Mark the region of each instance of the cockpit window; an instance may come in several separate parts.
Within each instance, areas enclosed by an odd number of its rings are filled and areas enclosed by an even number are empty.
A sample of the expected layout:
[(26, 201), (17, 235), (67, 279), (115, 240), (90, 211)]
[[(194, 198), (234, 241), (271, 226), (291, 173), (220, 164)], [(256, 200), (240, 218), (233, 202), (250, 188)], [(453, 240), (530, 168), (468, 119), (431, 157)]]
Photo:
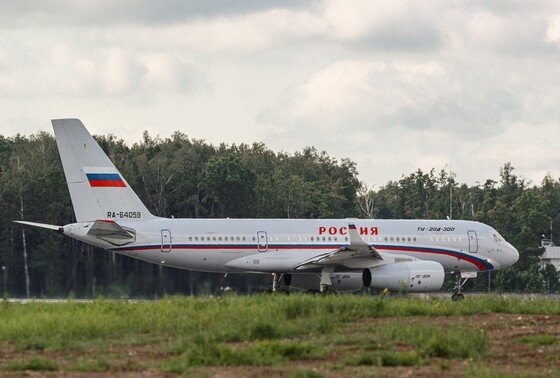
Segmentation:
[(501, 236), (502, 235), (500, 235), (496, 233), (495, 234), (494, 232), (493, 237), (495, 241), (496, 242), (500, 242), (504, 240)]

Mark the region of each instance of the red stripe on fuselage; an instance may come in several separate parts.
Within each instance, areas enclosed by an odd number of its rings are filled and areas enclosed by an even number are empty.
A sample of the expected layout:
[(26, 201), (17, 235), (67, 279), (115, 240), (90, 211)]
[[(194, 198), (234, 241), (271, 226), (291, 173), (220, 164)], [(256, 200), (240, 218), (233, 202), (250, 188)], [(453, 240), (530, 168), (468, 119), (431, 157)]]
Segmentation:
[(471, 263), (477, 267), (480, 271), (486, 270), (485, 265), (480, 261), (476, 259), (464, 254), (456, 255), (452, 252), (443, 250), (429, 249), (413, 248), (403, 247), (384, 246), (376, 248), (380, 250), (397, 251), (411, 252), (430, 253), (434, 254), (445, 255), (461, 259)]
[[(377, 250), (384, 251), (389, 251), (419, 253), (426, 253), (449, 256), (466, 261), (476, 266), (479, 270), (484, 271), (488, 269), (483, 262), (464, 253), (429, 248), (397, 246), (374, 246)], [(187, 250), (255, 250), (257, 253), (257, 247), (253, 245), (190, 245), (173, 245), (172, 249)], [(312, 249), (321, 250), (335, 250), (344, 247), (344, 245), (277, 245), (279, 246), (269, 245), (267, 250), (308, 250)], [(149, 246), (127, 247), (116, 249), (113, 251), (124, 252), (128, 252), (154, 250), (160, 250), (162, 246)]]

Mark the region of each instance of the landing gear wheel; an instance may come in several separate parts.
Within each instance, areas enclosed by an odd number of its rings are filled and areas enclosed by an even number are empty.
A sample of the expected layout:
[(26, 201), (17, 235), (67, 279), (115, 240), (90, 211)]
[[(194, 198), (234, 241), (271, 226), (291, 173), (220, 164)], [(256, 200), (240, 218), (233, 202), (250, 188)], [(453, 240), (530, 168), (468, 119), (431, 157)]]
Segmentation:
[(464, 295), (461, 293), (454, 293), (451, 298), (453, 302), (454, 301), (464, 300), (462, 299), (464, 299)]
[(451, 298), (453, 302), (454, 301), (462, 300), (464, 299), (464, 295), (462, 293), (462, 288), (468, 279), (469, 278), (465, 278), (463, 282), (461, 282), (461, 275), (460, 271), (455, 273), (456, 277), (456, 285), (454, 288), (454, 293)]

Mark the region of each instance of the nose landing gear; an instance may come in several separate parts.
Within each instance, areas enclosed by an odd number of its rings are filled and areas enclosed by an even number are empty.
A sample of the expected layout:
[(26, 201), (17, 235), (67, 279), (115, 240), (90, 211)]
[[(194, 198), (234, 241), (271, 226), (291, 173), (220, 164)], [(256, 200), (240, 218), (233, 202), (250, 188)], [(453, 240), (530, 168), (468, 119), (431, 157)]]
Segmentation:
[(462, 288), (467, 281), (470, 277), (464, 277), (464, 280), (461, 283), (461, 280), (463, 277), (461, 273), (459, 272), (455, 272), (457, 273), (454, 273), (456, 277), (456, 284), (454, 288), (454, 292), (450, 298), (454, 301), (462, 300), (464, 299), (464, 295), (462, 292)]

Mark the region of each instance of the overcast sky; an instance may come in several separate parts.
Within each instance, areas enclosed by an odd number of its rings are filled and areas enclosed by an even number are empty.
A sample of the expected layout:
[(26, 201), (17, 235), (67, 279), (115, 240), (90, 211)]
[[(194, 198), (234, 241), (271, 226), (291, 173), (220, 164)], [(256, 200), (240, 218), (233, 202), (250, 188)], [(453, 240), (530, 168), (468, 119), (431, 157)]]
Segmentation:
[(130, 143), (139, 141), (143, 130), (166, 138), (178, 129), (189, 136), (215, 143), (265, 142), (273, 150), (291, 152), (313, 145), (337, 158), (348, 157), (357, 162), (361, 180), (378, 187), (417, 169), (447, 169), (449, 163), (459, 181), (471, 184), (498, 176), (499, 167), (510, 160), (520, 175), (538, 185), (548, 171), (556, 178), (560, 175), (560, 0), (467, 1), (370, 1), (182, 1), (21, 0), (0, 2), (0, 133), (6, 136), (51, 129), (50, 118), (79, 117), (93, 134), (112, 133)]

